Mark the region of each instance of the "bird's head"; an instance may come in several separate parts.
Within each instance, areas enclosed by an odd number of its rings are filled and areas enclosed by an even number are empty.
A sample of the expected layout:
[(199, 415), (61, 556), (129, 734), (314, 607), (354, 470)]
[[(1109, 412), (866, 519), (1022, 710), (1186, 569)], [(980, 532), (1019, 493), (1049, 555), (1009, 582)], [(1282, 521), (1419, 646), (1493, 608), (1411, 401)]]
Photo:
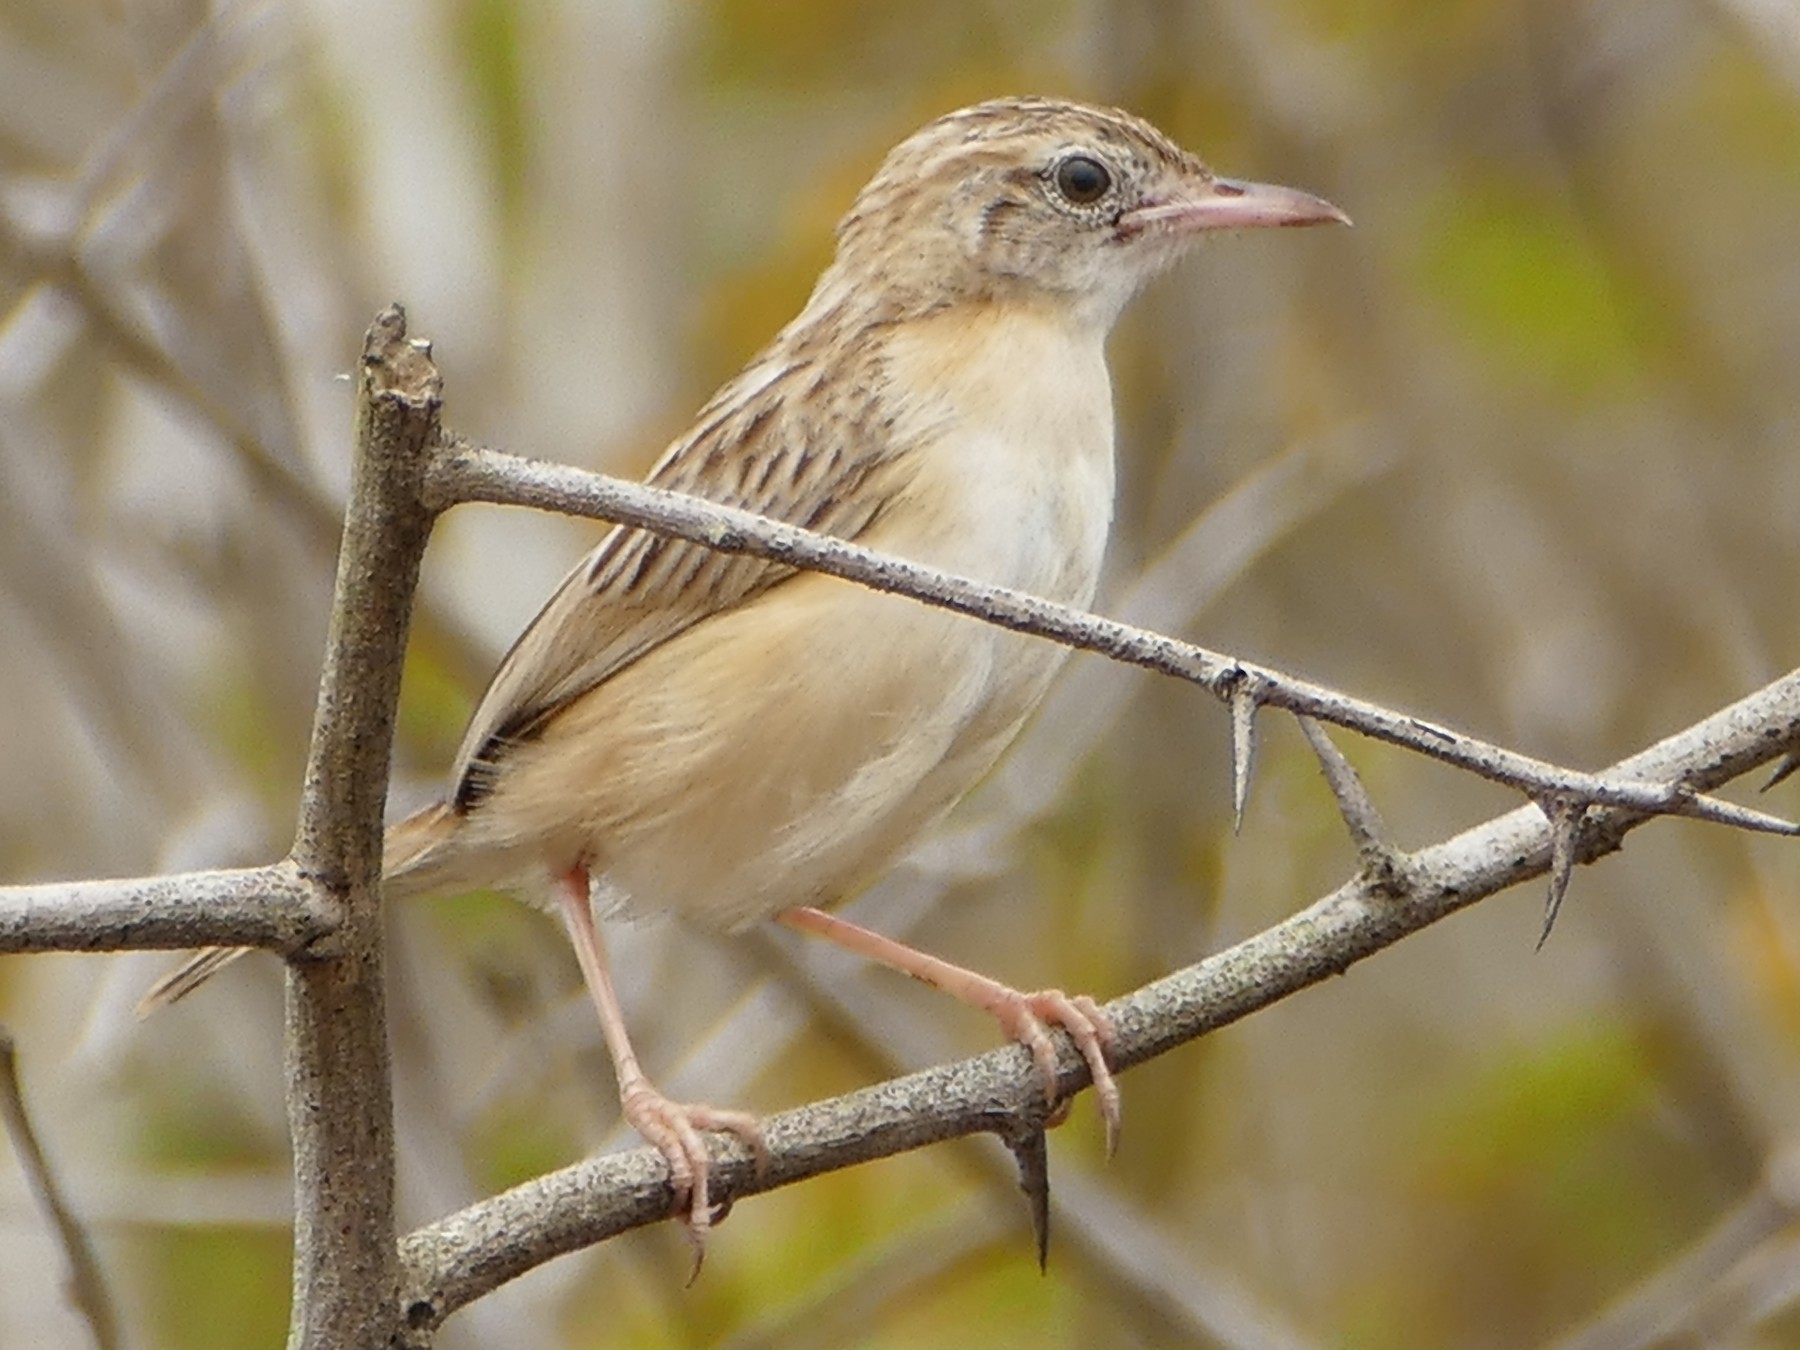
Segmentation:
[(1207, 231), (1348, 221), (1330, 202), (1295, 189), (1223, 178), (1144, 120), (1120, 111), (1049, 99), (1019, 98), (989, 101), (940, 117), (897, 145), (839, 223), (835, 281), (870, 289), (905, 316), (968, 300), (1049, 301), (1069, 305), (1082, 317), (1109, 328), (1133, 293)]

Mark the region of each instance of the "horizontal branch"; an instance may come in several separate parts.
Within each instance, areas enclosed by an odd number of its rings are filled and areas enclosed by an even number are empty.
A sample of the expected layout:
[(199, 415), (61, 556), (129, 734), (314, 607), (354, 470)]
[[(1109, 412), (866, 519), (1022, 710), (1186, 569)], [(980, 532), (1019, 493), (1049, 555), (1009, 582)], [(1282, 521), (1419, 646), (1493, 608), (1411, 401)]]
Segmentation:
[(49, 883), (0, 887), (0, 953), (176, 949), (212, 946), (258, 947), (285, 953), (297, 951), (329, 930), (334, 920), (317, 905), (314, 891), (290, 861), (262, 867), (192, 872), (144, 878)]
[[(1549, 826), (1537, 807), (1523, 807), (1351, 881), (1284, 922), (1106, 1006), (1118, 1034), (1113, 1056), (1121, 1069), (1146, 1061), (1312, 985), (1489, 895), (1544, 873), (1550, 863)], [(652, 1149), (640, 1148), (561, 1168), (410, 1234), (403, 1242), (403, 1311), (410, 1326), (426, 1329), (491, 1289), (554, 1257), (669, 1216), (666, 1166)], [(747, 1152), (734, 1141), (718, 1139), (714, 1184), (720, 1195), (739, 1197), (949, 1138), (984, 1132), (1015, 1134), (1041, 1127), (1045, 1109), (1041, 1081), (1026, 1051), (1009, 1047), (767, 1118), (768, 1167), (759, 1177)], [(1711, 788), (1776, 757), (1800, 729), (1800, 674), (1796, 672), (1609, 770), (1622, 780), (1684, 781)], [(1579, 856), (1586, 862), (1611, 850), (1648, 813), (1610, 810), (1592, 818), (1580, 837)], [(1081, 1057), (1062, 1041), (1058, 1087), (1072, 1093), (1089, 1081)]]
[[(1689, 784), (1569, 770), (1312, 682), (1014, 590), (982, 583), (881, 554), (851, 543), (683, 494), (587, 471), (454, 443), (440, 451), (429, 472), (427, 495), (436, 509), (471, 501), (524, 506), (590, 517), (664, 533), (717, 549), (826, 573), (1196, 683), (1226, 702), (1234, 697), (1316, 718), (1460, 767), (1539, 799), (1554, 796), (1589, 804), (1703, 818), (1773, 833), (1800, 834), (1800, 826), (1756, 811), (1696, 796)], [(1800, 696), (1795, 697), (1789, 716), (1800, 726)]]

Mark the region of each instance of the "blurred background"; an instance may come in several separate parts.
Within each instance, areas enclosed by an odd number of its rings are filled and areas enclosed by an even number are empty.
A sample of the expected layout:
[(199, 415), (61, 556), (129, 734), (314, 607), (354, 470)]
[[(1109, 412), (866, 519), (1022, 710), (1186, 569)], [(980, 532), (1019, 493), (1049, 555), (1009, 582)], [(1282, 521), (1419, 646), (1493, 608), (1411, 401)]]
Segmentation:
[[(998, 93), (1060, 93), (1128, 106), (1230, 173), (1307, 187), (1343, 205), (1357, 228), (1222, 239), (1147, 294), (1114, 337), (1123, 498), (1100, 608), (1582, 767), (1600, 767), (1752, 690), (1800, 655), (1800, 9), (1762, 0), (908, 0), (401, 0), (209, 6), (196, 0), (6, 0), (0, 7), (0, 836), (0, 880), (104, 876), (272, 859), (294, 819), (347, 467), (351, 367), (369, 317), (395, 297), (437, 346), (452, 427), (509, 450), (637, 475), (706, 395), (795, 311), (830, 251), (830, 226), (889, 145), (938, 112)], [(553, 1263), (450, 1321), (442, 1346), (1560, 1347), (1800, 1345), (1800, 1245), (1788, 1159), (1800, 1137), (1800, 859), (1793, 845), (1664, 821), (1576, 879), (1558, 932), (1535, 954), (1542, 891), (1514, 891), (1127, 1078), (1124, 1146), (1108, 1165), (1085, 1098), (1051, 1144), (1057, 1210), (1048, 1275), (1039, 1275), (1009, 1161), (990, 1139), (942, 1147), (745, 1203), (715, 1237), (700, 1281), (670, 1225)], [(1082, 656), (1012, 757), (941, 833), (852, 910), (865, 921), (1016, 982), (1118, 994), (1277, 921), (1343, 880), (1355, 862), (1303, 740), (1271, 715), (1248, 821), (1231, 834), (1224, 714), (1200, 692)], [(167, 960), (148, 955), (0, 960), (0, 1018), (18, 1037), (27, 1100), (97, 1244), (136, 1348), (274, 1346), (286, 1325), (289, 1205), (276, 962), (256, 958), (146, 1025), (130, 1009)], [(501, 896), (410, 903), (391, 918), (402, 1216), (411, 1225), (624, 1138), (597, 1030), (558, 927)], [(991, 1025), (926, 989), (767, 933), (723, 940), (647, 923), (615, 931), (626, 996), (648, 1069), (672, 1092), (771, 1111), (993, 1045)], [(408, 671), (395, 800), (415, 804), (444, 769), (490, 664), (599, 527), (514, 511), (462, 507), (434, 536)], [(61, 1291), (61, 1261), (9, 1152), (0, 1153), (0, 1345), (84, 1345)], [(1425, 844), (1516, 803), (1470, 777), (1340, 736), (1405, 846)], [(1800, 786), (1761, 800), (1794, 816)]]

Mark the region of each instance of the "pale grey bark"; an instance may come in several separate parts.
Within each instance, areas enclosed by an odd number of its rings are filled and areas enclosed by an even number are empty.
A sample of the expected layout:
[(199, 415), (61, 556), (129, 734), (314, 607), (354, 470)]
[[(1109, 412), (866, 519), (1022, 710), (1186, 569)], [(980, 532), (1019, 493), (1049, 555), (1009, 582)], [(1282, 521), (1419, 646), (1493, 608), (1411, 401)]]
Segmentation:
[[(289, 958), (289, 1112), (295, 1152), (297, 1225), (291, 1345), (311, 1350), (389, 1344), (425, 1347), (446, 1316), (543, 1261), (669, 1215), (664, 1163), (648, 1148), (587, 1161), (514, 1188), (397, 1241), (393, 1213), (393, 1133), (378, 913), (382, 807), (405, 635), (418, 568), (434, 513), (463, 500), (506, 502), (599, 517), (847, 577), (1201, 684), (1233, 709), (1239, 757), (1248, 762), (1254, 709), (1274, 706), (1409, 748), (1514, 787), (1535, 803), (1412, 855), (1383, 847), (1372, 806), (1339, 773), (1339, 800), (1353, 803), (1365, 873), (1282, 923), (1108, 1005), (1118, 1029), (1117, 1066), (1126, 1069), (1277, 1001), (1500, 889), (1617, 848), (1628, 830), (1657, 814), (1693, 815), (1736, 826), (1791, 834), (1787, 822), (1699, 795), (1779, 755), (1800, 737), (1800, 671), (1598, 775), (1553, 766), (1324, 687), (1149, 632), (929, 570), (736, 511), (619, 480), (439, 441), (437, 376), (425, 347), (407, 340), (398, 310), (388, 311), (370, 332), (359, 407), (357, 460), (297, 845), (290, 859), (271, 867), (140, 880), (0, 888), (0, 950), (94, 950), (229, 941), (270, 947)], [(991, 1131), (1018, 1142), (1043, 1129), (1046, 1111), (1039, 1079), (1022, 1051), (1009, 1047), (769, 1118), (770, 1167), (760, 1177), (737, 1144), (719, 1140), (718, 1192), (734, 1198), (952, 1137)], [(1068, 1093), (1086, 1085), (1086, 1070), (1073, 1051), (1064, 1055), (1059, 1086)]]

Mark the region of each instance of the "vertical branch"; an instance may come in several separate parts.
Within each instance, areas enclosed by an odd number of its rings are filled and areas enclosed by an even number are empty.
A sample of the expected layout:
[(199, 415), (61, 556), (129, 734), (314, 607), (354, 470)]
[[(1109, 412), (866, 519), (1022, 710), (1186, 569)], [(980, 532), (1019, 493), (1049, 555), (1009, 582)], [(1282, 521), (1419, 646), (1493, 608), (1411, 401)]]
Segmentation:
[(426, 464), (438, 437), (440, 381), (427, 347), (406, 340), (404, 313), (395, 305), (377, 317), (366, 338), (357, 406), (356, 460), (293, 861), (338, 911), (342, 923), (328, 943), (289, 962), (287, 990), (288, 1107), (294, 1151), (296, 1214), (290, 1350), (341, 1350), (390, 1344), (395, 1336), (398, 1272), (393, 1206), (393, 1126), (379, 919), (382, 823), (393, 722), (412, 596), (432, 518), (420, 495)]

